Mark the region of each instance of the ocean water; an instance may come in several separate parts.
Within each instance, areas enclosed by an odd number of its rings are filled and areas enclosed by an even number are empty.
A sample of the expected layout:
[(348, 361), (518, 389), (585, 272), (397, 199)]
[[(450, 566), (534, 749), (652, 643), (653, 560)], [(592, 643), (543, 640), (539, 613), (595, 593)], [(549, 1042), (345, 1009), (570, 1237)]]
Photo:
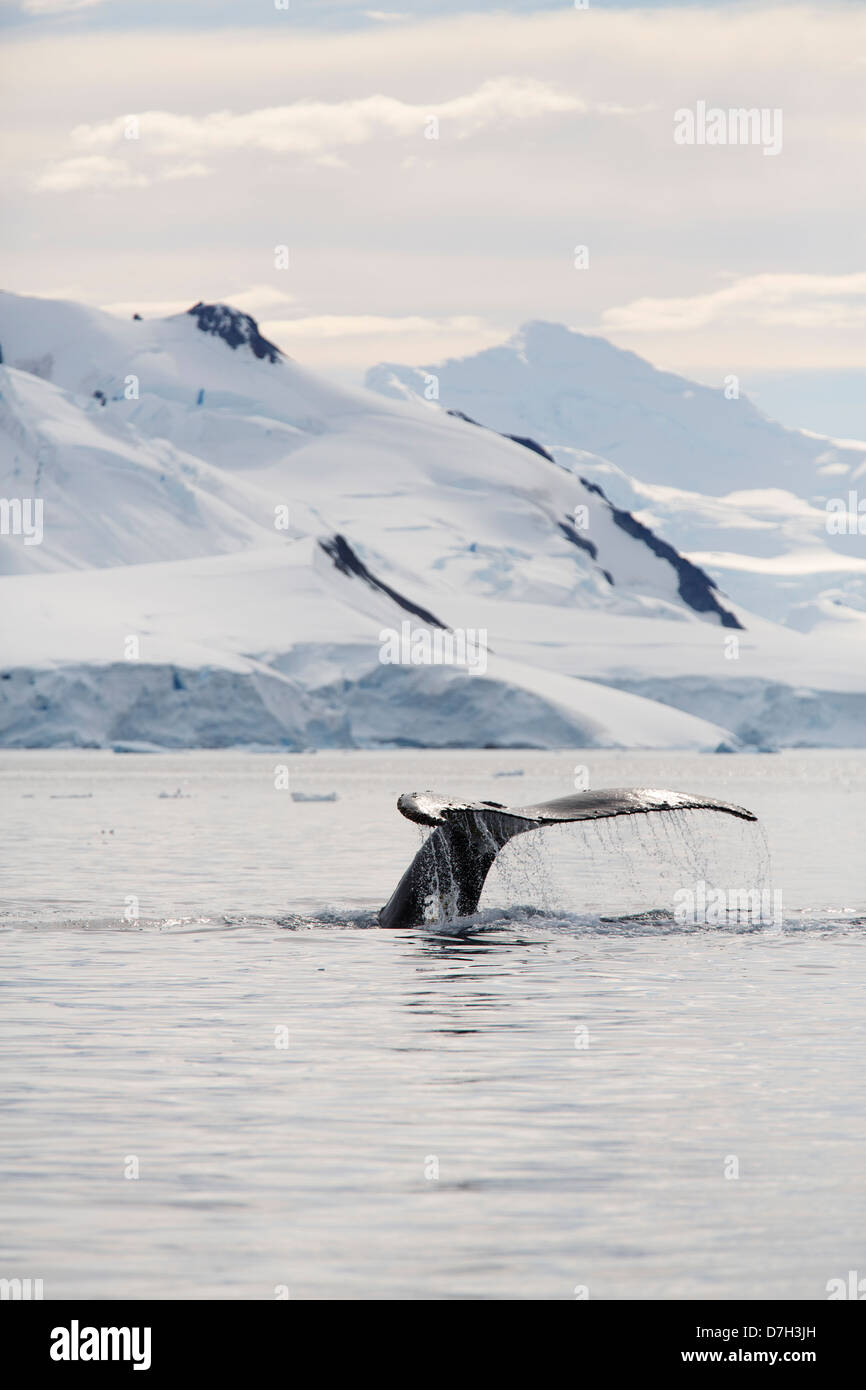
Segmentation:
[[(827, 1281), (866, 1269), (866, 1010), (866, 753), (801, 751), (764, 755), (401, 751), (287, 755), (230, 751), (148, 755), (50, 751), (1, 753), (0, 1024), (0, 1277), (42, 1279), (45, 1298), (467, 1299), (826, 1298)], [(503, 852), (476, 919), (426, 930), (383, 932), (374, 921), (423, 834), (395, 812), (397, 794), (425, 788), (519, 805), (571, 793), (578, 768), (593, 786), (642, 785), (708, 793), (755, 810), (762, 829), (706, 813), (532, 833)], [(766, 920), (707, 926), (671, 917), (671, 903), (701, 883), (725, 891), (760, 885), (773, 907)]]

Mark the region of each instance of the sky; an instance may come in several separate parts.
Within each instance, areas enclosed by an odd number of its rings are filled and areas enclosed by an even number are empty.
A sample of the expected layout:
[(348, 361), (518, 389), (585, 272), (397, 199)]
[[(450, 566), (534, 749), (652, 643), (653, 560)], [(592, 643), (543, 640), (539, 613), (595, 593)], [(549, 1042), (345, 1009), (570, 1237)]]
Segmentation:
[[(381, 360), (426, 364), (501, 343), (530, 318), (555, 320), (636, 351), (657, 365), (716, 386), (736, 374), (742, 391), (786, 424), (866, 439), (866, 255), (864, 251), (866, 4), (667, 4), (519, 0), (472, 7), (458, 0), (178, 0), (0, 0), (0, 77), (5, 92), (3, 288), (75, 299), (122, 313), (177, 313), (197, 300), (225, 300), (256, 315), (267, 334), (303, 364), (350, 381)], [(751, 142), (700, 142), (700, 105), (723, 112), (744, 108), (766, 113)]]

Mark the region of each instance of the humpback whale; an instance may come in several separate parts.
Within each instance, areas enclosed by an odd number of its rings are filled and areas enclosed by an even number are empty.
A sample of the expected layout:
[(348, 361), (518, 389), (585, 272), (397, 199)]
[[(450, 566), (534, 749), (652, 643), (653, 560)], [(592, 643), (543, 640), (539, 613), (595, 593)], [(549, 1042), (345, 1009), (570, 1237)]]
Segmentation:
[(710, 798), (663, 790), (636, 788), (583, 792), (532, 806), (511, 809), (496, 801), (453, 801), (432, 791), (405, 793), (398, 798), (397, 809), (410, 821), (433, 828), (377, 918), (382, 928), (414, 927), (433, 921), (470, 915), (476, 911), (488, 872), (501, 848), (515, 836), (547, 826), (575, 821), (686, 810), (710, 810), (754, 822), (758, 818), (747, 809)]

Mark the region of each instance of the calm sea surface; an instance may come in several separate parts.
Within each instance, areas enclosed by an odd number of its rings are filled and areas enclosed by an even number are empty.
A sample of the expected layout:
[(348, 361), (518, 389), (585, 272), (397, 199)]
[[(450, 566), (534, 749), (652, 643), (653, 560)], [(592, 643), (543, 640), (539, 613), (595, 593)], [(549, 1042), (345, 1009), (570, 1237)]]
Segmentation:
[[(866, 1270), (866, 752), (801, 752), (759, 756), (572, 752), (192, 753), (146, 755), (52, 751), (0, 753), (0, 1042), (0, 1277), (42, 1278), (46, 1298), (291, 1298), (573, 1299), (583, 1289), (592, 1298), (825, 1298), (827, 1280)], [(426, 789), (520, 805), (571, 793), (576, 769), (586, 767), (591, 787), (641, 785), (712, 794), (758, 812), (766, 838), (745, 823), (705, 814), (531, 833), (502, 854), (477, 918), (451, 929), (382, 932), (374, 919), (422, 838), (394, 809), (400, 791)], [(676, 895), (704, 883), (726, 890), (763, 886), (776, 920), (683, 926), (666, 916)]]

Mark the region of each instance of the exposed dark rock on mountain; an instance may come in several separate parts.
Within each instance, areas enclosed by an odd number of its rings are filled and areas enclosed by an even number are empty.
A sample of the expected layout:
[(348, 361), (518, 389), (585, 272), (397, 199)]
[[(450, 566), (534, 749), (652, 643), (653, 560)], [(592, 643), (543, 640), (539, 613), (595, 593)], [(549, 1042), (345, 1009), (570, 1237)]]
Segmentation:
[(321, 549), (327, 553), (339, 571), (348, 576), (359, 577), (373, 589), (386, 594), (404, 610), (418, 617), (423, 621), (444, 630), (447, 626), (427, 610), (411, 601), (394, 589), (376, 578), (363, 563), (343, 536), (337, 533), (333, 538), (319, 541)]
[(743, 625), (733, 613), (723, 607), (716, 596), (718, 587), (706, 572), (682, 556), (673, 546), (657, 537), (649, 528), (639, 521), (628, 511), (613, 506), (599, 485), (581, 477), (582, 484), (591, 492), (601, 497), (610, 508), (615, 523), (629, 535), (647, 545), (651, 551), (672, 565), (678, 576), (678, 591), (684, 602), (696, 612), (713, 612), (718, 615), (722, 626), (743, 630)]
[(256, 320), (251, 316), (224, 304), (207, 304), (199, 301), (186, 312), (195, 318), (201, 331), (219, 337), (233, 349), (247, 344), (257, 358), (276, 363), (283, 355), (279, 348), (261, 335)]

